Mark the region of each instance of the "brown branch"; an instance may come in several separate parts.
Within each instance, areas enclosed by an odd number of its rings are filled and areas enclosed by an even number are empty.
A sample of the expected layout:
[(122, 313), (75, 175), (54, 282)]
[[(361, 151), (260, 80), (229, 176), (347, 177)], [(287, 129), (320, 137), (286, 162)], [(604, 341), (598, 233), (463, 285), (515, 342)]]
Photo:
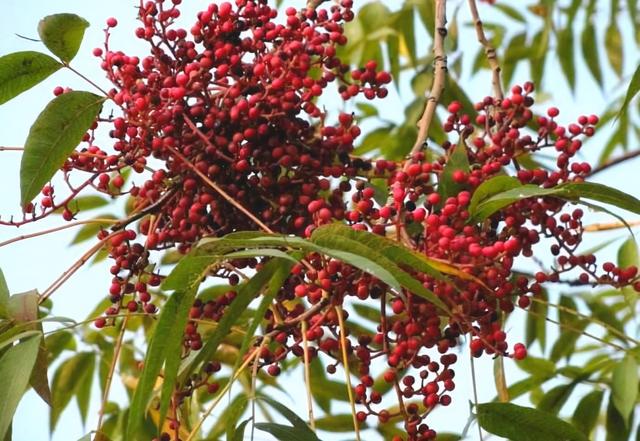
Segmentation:
[(493, 76), (492, 78), (493, 92), (496, 98), (502, 100), (504, 95), (502, 90), (500, 74), (501, 70), (497, 57), (495, 48), (494, 48), (485, 35), (482, 21), (479, 15), (477, 5), (475, 0), (468, 0), (468, 2), (471, 14), (475, 27), (477, 38), (479, 42), (483, 47), (490, 67), (492, 71)]
[(27, 234), (21, 235), (7, 240), (0, 243), (0, 248), (9, 244), (23, 240), (48, 234), (81, 225), (97, 223), (99, 224), (108, 223), (114, 223), (118, 221), (111, 219), (106, 219), (96, 218), (98, 219), (83, 220), (74, 222), (60, 226), (49, 229)]
[(428, 140), (429, 129), (433, 119), (439, 99), (445, 87), (445, 83), (447, 70), (447, 59), (444, 48), (444, 40), (447, 34), (446, 23), (446, 0), (436, 0), (435, 5), (435, 22), (434, 45), (433, 49), (434, 55), (434, 78), (431, 90), (428, 94), (424, 112), (418, 123), (418, 135), (414, 145), (411, 150), (410, 156), (420, 151)]
[(100, 432), (102, 428), (103, 420), (106, 410), (110, 393), (111, 386), (117, 363), (121, 354), (124, 337), (129, 316), (126, 314), (121, 324), (121, 328), (117, 338), (114, 350), (113, 359), (108, 372), (105, 385), (101, 406), (99, 412), (96, 433)]
[(22, 147), (10, 147), (0, 146), (0, 151), (24, 151), (24, 148)]
[(249, 211), (241, 204), (234, 199), (219, 186), (198, 169), (183, 155), (171, 146), (167, 148), (178, 157), (182, 161), (209, 186), (228, 202), (244, 214), (266, 232), (271, 234), (275, 233), (269, 227), (257, 218), (254, 214)]
[(592, 169), (588, 176), (592, 176), (605, 170), (613, 166), (634, 158), (640, 156), (640, 149), (625, 153), (619, 157), (604, 163), (599, 166)]
[(640, 226), (640, 219), (635, 221), (629, 221), (625, 224), (621, 222), (603, 223), (597, 223), (588, 225), (583, 228), (583, 231), (588, 232), (593, 232), (606, 231), (624, 228), (627, 228), (627, 225), (633, 227)]

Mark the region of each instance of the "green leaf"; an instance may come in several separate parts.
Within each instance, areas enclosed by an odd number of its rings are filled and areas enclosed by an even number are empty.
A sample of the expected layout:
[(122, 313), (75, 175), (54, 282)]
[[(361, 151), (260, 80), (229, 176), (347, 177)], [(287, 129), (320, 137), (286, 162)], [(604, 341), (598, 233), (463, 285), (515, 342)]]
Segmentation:
[(526, 344), (530, 345), (537, 340), (543, 352), (546, 348), (546, 320), (549, 308), (547, 303), (545, 303), (548, 299), (547, 291), (542, 291), (540, 298), (543, 302), (535, 302), (530, 306), (529, 310), (532, 314), (527, 314), (526, 321)]
[(557, 44), (557, 53), (563, 73), (569, 85), (572, 92), (575, 91), (575, 68), (574, 45), (573, 25), (569, 23), (566, 28), (560, 31), (557, 36), (558, 41)]
[(627, 90), (625, 98), (623, 103), (620, 109), (618, 116), (626, 112), (630, 102), (636, 96), (640, 90), (640, 64), (634, 73)]
[(315, 434), (313, 434), (308, 426), (305, 421), (300, 418), (297, 414), (285, 406), (280, 402), (265, 396), (262, 396), (258, 399), (267, 403), (277, 411), (289, 421), (295, 428), (309, 431), (315, 438)]
[(31, 128), (25, 144), (20, 170), (21, 203), (24, 207), (39, 193), (44, 185), (49, 181), (75, 148), (91, 125), (100, 111), (104, 98), (88, 92), (71, 91), (54, 98), (39, 115)]
[(88, 382), (93, 375), (95, 363), (95, 354), (92, 352), (81, 352), (66, 360), (60, 365), (54, 374), (52, 382), (52, 390), (53, 404), (50, 409), (50, 434), (54, 431), (60, 416), (70, 402), (72, 397), (77, 394), (83, 382)]
[(441, 173), (438, 188), (438, 193), (441, 195), (443, 203), (448, 197), (455, 195), (461, 191), (465, 186), (454, 181), (453, 176), (454, 172), (461, 171), (468, 175), (470, 166), (469, 164), (467, 152), (467, 147), (463, 137), (450, 153), (450, 157)]
[(90, 24), (84, 19), (74, 14), (67, 13), (48, 15), (40, 21), (38, 27), (38, 32), (42, 41), (49, 50), (63, 61), (67, 63), (74, 58), (78, 51), (84, 35), (85, 30)]
[[(446, 306), (432, 291), (428, 290), (412, 276), (398, 267), (394, 262), (400, 262), (416, 270), (433, 276), (437, 278), (443, 278), (442, 274), (432, 266), (422, 254), (411, 251), (386, 238), (367, 232), (358, 231), (339, 223), (335, 223), (317, 229), (312, 233), (311, 241), (327, 247), (340, 247), (346, 249), (355, 249), (357, 243), (367, 248), (363, 253), (383, 267), (406, 288), (412, 292), (430, 301), (444, 311), (449, 311)], [(384, 281), (376, 272), (372, 274)]]
[(582, 397), (575, 410), (572, 419), (573, 424), (588, 437), (596, 426), (602, 402), (604, 395), (604, 391), (600, 390), (594, 390)]
[(232, 439), (231, 437), (231, 441), (242, 441), (245, 439), (244, 436), (244, 432), (247, 425), (247, 424), (253, 419), (249, 418), (239, 424), (237, 428), (235, 430)]
[(574, 351), (575, 345), (585, 328), (589, 325), (590, 321), (588, 319), (584, 319), (572, 324), (570, 328), (564, 329), (560, 336), (553, 345), (550, 356), (550, 360), (555, 362), (559, 361), (562, 357), (569, 357)]
[(630, 433), (630, 429), (623, 418), (620, 414), (613, 402), (613, 397), (611, 394), (607, 407), (605, 428), (606, 426), (606, 441), (627, 441)]
[(245, 311), (250, 303), (254, 300), (256, 296), (272, 278), (278, 267), (282, 265), (282, 261), (278, 259), (271, 260), (257, 273), (246, 283), (241, 286), (234, 300), (225, 312), (218, 324), (215, 330), (208, 338), (204, 346), (197, 354), (191, 363), (183, 366), (179, 373), (181, 379), (185, 378), (191, 373), (192, 369), (200, 363), (211, 359), (215, 353), (223, 339), (227, 336), (231, 328)]
[[(183, 330), (188, 319), (188, 312), (194, 300), (196, 291), (195, 287), (185, 287), (185, 291), (178, 291), (172, 294), (163, 306), (155, 329), (145, 356), (144, 367), (138, 384), (132, 396), (129, 416), (124, 439), (136, 439), (137, 434), (145, 418), (147, 407), (150, 401), (157, 378), (166, 360), (180, 357), (180, 345), (182, 341), (182, 331), (176, 333), (176, 330)], [(163, 384), (168, 383), (173, 387), (174, 378), (165, 378)]]
[(10, 426), (17, 407), (28, 385), (32, 369), (34, 365), (38, 354), (41, 336), (26, 339), (8, 349), (0, 358), (0, 397), (3, 397), (0, 401), (0, 439), (5, 439), (5, 436)]
[(514, 8), (503, 3), (493, 5), (493, 7), (499, 10), (509, 17), (521, 23), (526, 23), (526, 20), (524, 16)]
[(10, 292), (3, 273), (0, 268), (0, 319), (9, 318), (9, 304)]
[(605, 45), (607, 57), (612, 68), (619, 78), (622, 75), (623, 61), (623, 55), (622, 36), (618, 24), (612, 21), (608, 26), (605, 32)]
[(639, 378), (638, 373), (638, 365), (634, 357), (627, 355), (615, 366), (612, 375), (612, 402), (622, 417), (627, 426), (629, 422), (629, 417), (635, 406), (638, 393)]
[[(618, 250), (617, 261), (619, 267), (624, 268), (631, 266), (636, 266), (640, 265), (640, 257), (638, 251), (638, 245), (634, 237), (632, 236), (623, 243)], [(625, 300), (629, 306), (630, 310), (635, 312), (635, 307), (637, 303), (638, 297), (637, 293), (632, 286), (626, 286), (621, 288)]]
[(528, 355), (525, 359), (519, 360), (516, 364), (519, 368), (528, 373), (534, 376), (552, 376), (556, 371), (556, 364), (546, 359), (542, 358), (533, 357)]
[(513, 203), (527, 198), (551, 196), (574, 202), (584, 198), (612, 205), (635, 213), (640, 215), (640, 200), (629, 194), (602, 184), (587, 182), (577, 183), (571, 182), (551, 188), (541, 188), (535, 185), (523, 185), (497, 194), (477, 205), (474, 211), (470, 211), (470, 217), (476, 220), (481, 220), (485, 219), (497, 211)]
[(571, 425), (546, 412), (509, 403), (485, 403), (477, 406), (477, 413), (478, 421), (481, 427), (491, 433), (515, 441), (589, 441), (584, 435)]
[(408, 52), (409, 60), (412, 66), (416, 66), (416, 44), (414, 26), (414, 12), (412, 8), (405, 7), (399, 11), (395, 24), (396, 28), (399, 30), (406, 48)]
[[(353, 422), (353, 418), (350, 413), (346, 414), (331, 415), (315, 419), (315, 425), (318, 430), (323, 430), (333, 432), (352, 432), (354, 429)], [(440, 434), (438, 434), (439, 440), (440, 438)], [(360, 429), (364, 428), (362, 425)]]
[(594, 79), (601, 88), (602, 86), (602, 74), (597, 41), (596, 40), (596, 31), (591, 18), (589, 15), (586, 20), (585, 26), (581, 34), (582, 55), (589, 70)]
[(537, 406), (538, 409), (556, 415), (560, 412), (562, 406), (566, 403), (570, 396), (576, 385), (574, 382), (566, 385), (560, 385), (553, 388), (546, 392)]
[(49, 359), (49, 364), (56, 360), (59, 355), (65, 350), (76, 350), (76, 344), (73, 333), (67, 331), (61, 331), (45, 336), (45, 345)]
[(255, 425), (256, 429), (269, 433), (280, 441), (299, 441), (303, 440), (308, 441), (319, 441), (316, 435), (309, 429), (301, 429), (297, 427), (293, 427), (275, 423), (256, 423)]
[[(75, 198), (68, 204), (68, 208), (74, 212), (83, 212), (102, 207), (110, 205), (110, 201), (101, 196), (95, 195), (88, 195), (86, 196), (82, 196)], [(61, 214), (63, 211), (62, 207), (55, 211), (57, 214)]]
[(62, 67), (60, 63), (48, 55), (33, 51), (14, 52), (13, 53), (0, 57), (0, 104), (7, 102), (20, 94), (36, 85), (42, 81)]
[(242, 362), (242, 358), (247, 351), (253, 339), (255, 333), (258, 327), (264, 320), (265, 314), (277, 294), (290, 274), (291, 269), (293, 265), (291, 261), (279, 260), (280, 263), (268, 284), (267, 289), (258, 307), (253, 315), (251, 323), (248, 328), (239, 351), (239, 355), (233, 370), (235, 372)]
[(414, 0), (413, 2), (418, 12), (420, 18), (425, 28), (431, 37), (433, 37), (435, 28), (435, 0)]

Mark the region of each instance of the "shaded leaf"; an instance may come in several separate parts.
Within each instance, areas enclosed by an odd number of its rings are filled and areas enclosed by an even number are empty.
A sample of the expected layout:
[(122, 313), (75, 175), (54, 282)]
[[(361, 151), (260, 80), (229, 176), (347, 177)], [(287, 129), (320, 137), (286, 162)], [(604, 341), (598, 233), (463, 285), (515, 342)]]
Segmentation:
[(9, 311), (9, 304), (10, 292), (3, 273), (0, 268), (0, 319), (5, 318), (10, 318)]
[(50, 409), (50, 422), (49, 426), (50, 432), (54, 431), (60, 416), (71, 400), (73, 396), (77, 394), (80, 389), (83, 382), (90, 382), (90, 378), (93, 374), (95, 363), (95, 354), (91, 352), (81, 352), (66, 360), (59, 366), (54, 374), (52, 382), (52, 392), (53, 404)]
[(40, 114), (32, 125), (25, 144), (20, 169), (21, 205), (25, 206), (39, 193), (44, 185), (49, 181), (75, 148), (91, 125), (100, 111), (104, 98), (88, 92), (71, 91), (63, 94), (53, 99)]
[(557, 36), (558, 41), (557, 48), (557, 53), (563, 73), (569, 85), (572, 92), (575, 91), (575, 68), (574, 45), (573, 27), (571, 22), (569, 23), (566, 28), (560, 31)]
[(78, 52), (85, 30), (90, 24), (84, 19), (74, 14), (67, 13), (48, 15), (40, 21), (38, 27), (38, 32), (42, 41), (49, 50), (65, 62), (70, 62)]
[(243, 441), (244, 439), (244, 432), (247, 425), (251, 420), (251, 418), (249, 418), (240, 423), (236, 429), (235, 430), (233, 435), (231, 439), (231, 441)]
[(570, 396), (576, 385), (575, 383), (564, 385), (560, 385), (553, 388), (546, 392), (540, 401), (537, 406), (538, 409), (556, 415), (560, 412), (562, 406), (566, 403)]
[(41, 82), (62, 67), (60, 63), (48, 55), (33, 51), (14, 52), (13, 53), (0, 57), (0, 105), (8, 101)]
[[(196, 292), (195, 288), (185, 287), (187, 291), (178, 291), (172, 294), (163, 306), (145, 356), (144, 367), (138, 384), (134, 391), (130, 407), (129, 416), (124, 439), (135, 439), (145, 418), (146, 410), (152, 396), (154, 387), (163, 365), (168, 358), (180, 358), (180, 345), (182, 341), (182, 332), (174, 332), (178, 329), (182, 330), (186, 325), (189, 309), (192, 305)], [(165, 383), (173, 384), (174, 378), (165, 378)]]
[(629, 194), (602, 184), (587, 182), (578, 183), (572, 182), (550, 188), (541, 188), (535, 185), (523, 185), (497, 194), (477, 205), (474, 211), (469, 213), (473, 219), (484, 219), (499, 210), (517, 201), (533, 197), (551, 196), (575, 202), (583, 198), (609, 204), (635, 213), (640, 215), (640, 200)]
[(438, 192), (440, 195), (443, 202), (449, 197), (457, 194), (465, 187), (464, 184), (457, 183), (453, 178), (454, 173), (457, 171), (461, 171), (467, 175), (469, 172), (469, 162), (467, 152), (467, 147), (463, 137), (460, 142), (455, 146), (450, 154), (451, 156), (444, 167), (440, 176), (438, 187)]
[(269, 433), (275, 437), (278, 441), (298, 441), (302, 440), (309, 441), (319, 441), (316, 435), (309, 429), (304, 430), (297, 427), (293, 427), (275, 423), (256, 423), (255, 425), (256, 429)]
[(616, 24), (613, 20), (608, 26), (605, 32), (605, 46), (607, 57), (612, 68), (619, 78), (622, 74), (623, 62), (623, 55), (622, 36), (617, 23)]
[(477, 415), (480, 426), (492, 434), (508, 438), (514, 441), (589, 441), (586, 437), (574, 427), (564, 421), (553, 416), (546, 412), (509, 403), (485, 403), (477, 406)]
[(17, 407), (28, 385), (30, 376), (38, 354), (41, 336), (36, 336), (24, 340), (8, 349), (0, 358), (0, 398), (0, 438), (5, 440), (5, 436), (10, 426)]
[(627, 354), (615, 367), (612, 374), (612, 402), (628, 427), (630, 414), (634, 409), (638, 393), (639, 378), (638, 373), (638, 365), (634, 357)]
[(602, 87), (602, 73), (600, 65), (599, 53), (596, 38), (596, 31), (591, 19), (587, 17), (584, 29), (581, 34), (582, 55), (589, 70), (595, 81)]
[(582, 397), (575, 410), (572, 419), (573, 424), (588, 437), (596, 426), (602, 402), (604, 395), (604, 391), (600, 390), (594, 390)]

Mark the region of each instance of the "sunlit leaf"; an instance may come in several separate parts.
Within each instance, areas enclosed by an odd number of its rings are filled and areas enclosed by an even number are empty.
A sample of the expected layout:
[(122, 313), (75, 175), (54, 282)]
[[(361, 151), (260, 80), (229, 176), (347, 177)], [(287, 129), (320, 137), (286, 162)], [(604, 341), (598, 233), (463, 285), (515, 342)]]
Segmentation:
[(70, 91), (53, 99), (40, 114), (32, 125), (25, 144), (20, 169), (21, 205), (25, 206), (40, 192), (42, 188), (62, 165), (81, 140), (83, 136), (95, 120), (105, 99), (89, 92)]
[(40, 21), (38, 27), (38, 32), (43, 42), (47, 48), (64, 62), (68, 62), (72, 60), (78, 52), (85, 30), (90, 24), (84, 19), (74, 14), (67, 13), (48, 15)]
[(26, 51), (22, 52), (16, 52), (0, 57), (0, 105), (8, 101), (41, 82), (62, 67), (60, 63), (48, 55), (32, 51)]

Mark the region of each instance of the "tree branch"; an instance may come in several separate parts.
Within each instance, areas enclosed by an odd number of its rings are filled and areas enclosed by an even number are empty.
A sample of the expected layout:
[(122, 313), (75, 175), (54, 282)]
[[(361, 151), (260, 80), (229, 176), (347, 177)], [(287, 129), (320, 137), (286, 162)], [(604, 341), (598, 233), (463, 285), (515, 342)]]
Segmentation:
[(589, 176), (592, 176), (605, 170), (613, 166), (634, 158), (640, 156), (640, 149), (631, 151), (624, 154), (619, 157), (606, 162), (595, 168), (589, 173)]
[(498, 61), (495, 48), (491, 44), (485, 35), (482, 21), (480, 18), (476, 2), (475, 0), (468, 0), (468, 2), (471, 14), (475, 27), (477, 38), (479, 42), (483, 47), (490, 67), (492, 71), (493, 76), (492, 78), (493, 92), (496, 98), (503, 99), (504, 96), (502, 88), (500, 75), (501, 73), (501, 68)]
[(418, 123), (418, 135), (415, 143), (410, 152), (410, 156), (420, 151), (428, 138), (429, 128), (431, 124), (436, 110), (437, 104), (445, 87), (445, 83), (447, 70), (447, 59), (444, 48), (444, 40), (447, 34), (446, 23), (446, 0), (436, 0), (435, 5), (435, 21), (434, 46), (433, 50), (434, 54), (434, 78), (431, 90), (428, 94), (424, 112)]

